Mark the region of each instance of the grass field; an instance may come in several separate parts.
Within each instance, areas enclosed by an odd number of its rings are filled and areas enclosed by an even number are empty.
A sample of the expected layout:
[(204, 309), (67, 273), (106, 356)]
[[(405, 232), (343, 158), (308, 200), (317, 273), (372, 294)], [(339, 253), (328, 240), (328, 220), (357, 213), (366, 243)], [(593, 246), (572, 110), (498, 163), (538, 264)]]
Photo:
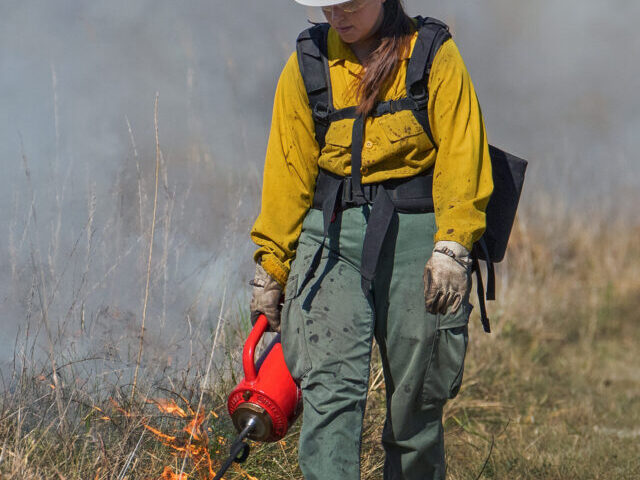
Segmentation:
[[(640, 227), (611, 219), (536, 213), (532, 208), (524, 213), (514, 228), (507, 260), (498, 267), (498, 300), (489, 306), (495, 333), (484, 335), (474, 312), (463, 387), (457, 398), (447, 404), (445, 418), (449, 478), (455, 479), (640, 479), (640, 275)], [(156, 369), (141, 375), (134, 396), (130, 380), (91, 381), (82, 366), (84, 359), (57, 362), (55, 379), (49, 363), (15, 363), (11, 378), (5, 378), (0, 409), (0, 478), (5, 479), (178, 479), (209, 478), (225, 456), (233, 434), (225, 410), (225, 397), (237, 379), (239, 348), (249, 327), (243, 307), (214, 337), (218, 353), (207, 370), (209, 356), (194, 359), (188, 368), (176, 371)], [(231, 470), (226, 479), (302, 479), (296, 464), (297, 424), (282, 443), (253, 445), (253, 452), (246, 464)], [(363, 446), (363, 479), (380, 479), (384, 454), (379, 443), (384, 413), (384, 389), (378, 357), (374, 359)], [(202, 417), (195, 415), (200, 404)]]
[[(253, 272), (248, 232), (259, 206), (262, 164), (278, 58), (284, 63), (303, 17), (257, 1), (240, 18), (233, 3), (219, 3), (210, 18), (208, 2), (199, 1), (178, 10), (169, 2), (101, 2), (65, 2), (8, 8), (3, 76), (5, 128), (0, 246), (0, 480), (210, 480), (226, 456), (235, 432), (226, 411), (227, 395), (241, 378), (241, 347), (250, 330), (247, 281)], [(611, 7), (584, 3), (567, 23), (568, 2), (496, 2), (432, 2), (431, 8), (450, 24), (479, 91), (489, 132), (532, 160), (506, 260), (497, 266), (497, 301), (487, 304), (494, 333), (483, 334), (475, 307), (462, 390), (444, 409), (448, 479), (640, 480), (640, 228), (634, 75), (619, 42), (638, 44), (632, 2)], [(249, 460), (226, 473), (226, 480), (302, 480), (297, 463), (298, 420), (282, 442), (253, 445)], [(386, 406), (380, 360), (375, 347), (361, 454), (363, 479), (382, 479), (384, 456), (380, 441)], [(617, 36), (596, 34), (587, 50), (582, 39), (584, 31), (606, 31)], [(151, 88), (162, 91), (162, 110), (157, 92), (151, 113)], [(498, 50), (484, 61), (487, 45)], [(287, 28), (266, 28), (285, 19)], [(423, 15), (424, 2), (413, 2)], [(240, 30), (244, 41), (232, 41)]]

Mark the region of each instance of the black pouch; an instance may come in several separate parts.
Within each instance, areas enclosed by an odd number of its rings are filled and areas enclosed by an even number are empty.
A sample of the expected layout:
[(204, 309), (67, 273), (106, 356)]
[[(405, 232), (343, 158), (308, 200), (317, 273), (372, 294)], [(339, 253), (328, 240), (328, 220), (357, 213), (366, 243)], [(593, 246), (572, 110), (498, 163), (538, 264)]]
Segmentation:
[(514, 221), (524, 181), (524, 177), (528, 162), (504, 151), (494, 146), (489, 146), (491, 160), (494, 189), (486, 210), (486, 229), (482, 239), (486, 246), (486, 251), (478, 242), (474, 246), (474, 253), (478, 259), (497, 263), (503, 260), (506, 250), (508, 241)]

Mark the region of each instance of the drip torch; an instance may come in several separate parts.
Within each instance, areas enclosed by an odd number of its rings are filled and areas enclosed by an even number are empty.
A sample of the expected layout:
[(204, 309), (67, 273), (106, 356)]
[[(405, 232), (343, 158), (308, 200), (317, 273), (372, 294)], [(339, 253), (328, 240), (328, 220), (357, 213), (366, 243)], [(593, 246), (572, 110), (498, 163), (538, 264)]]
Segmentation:
[(256, 364), (254, 360), (256, 347), (269, 325), (265, 315), (260, 315), (244, 346), (243, 353), (243, 361), (244, 379), (237, 385), (228, 398), (228, 410), (234, 425), (239, 434), (232, 444), (229, 457), (220, 468), (214, 480), (219, 480), (233, 462), (242, 463), (247, 459), (250, 450), (245, 438), (257, 441), (274, 442), (282, 439), (300, 412), (302, 396), (300, 389), (293, 379), (285, 363), (279, 333), (274, 337)]

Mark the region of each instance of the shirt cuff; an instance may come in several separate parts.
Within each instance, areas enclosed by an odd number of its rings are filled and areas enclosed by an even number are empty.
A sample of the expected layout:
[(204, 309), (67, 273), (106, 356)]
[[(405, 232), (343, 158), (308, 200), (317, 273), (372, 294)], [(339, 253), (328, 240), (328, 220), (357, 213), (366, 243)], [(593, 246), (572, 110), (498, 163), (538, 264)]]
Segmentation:
[(260, 263), (264, 270), (284, 288), (286, 284), (289, 273), (289, 268), (278, 259), (275, 255), (271, 254), (266, 254), (261, 256)]
[(441, 241), (453, 241), (465, 247), (469, 251), (471, 251), (473, 246), (474, 241), (472, 233), (468, 232), (459, 231), (454, 228), (440, 228), (434, 237), (434, 243)]

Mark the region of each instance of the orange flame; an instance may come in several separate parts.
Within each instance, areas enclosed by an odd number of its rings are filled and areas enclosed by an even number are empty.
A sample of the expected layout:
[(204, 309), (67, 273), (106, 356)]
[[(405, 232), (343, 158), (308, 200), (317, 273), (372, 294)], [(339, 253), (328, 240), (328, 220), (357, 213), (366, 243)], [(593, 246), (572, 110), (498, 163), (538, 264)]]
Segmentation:
[[(171, 448), (177, 452), (183, 457), (187, 456), (191, 459), (199, 475), (204, 479), (209, 479), (215, 477), (215, 472), (213, 468), (213, 464), (208, 447), (209, 440), (206, 432), (201, 428), (205, 418), (204, 412), (200, 411), (196, 414), (191, 415), (187, 414), (184, 410), (171, 400), (153, 401), (159, 410), (164, 413), (169, 413), (181, 418), (189, 418), (187, 425), (177, 435), (169, 435), (147, 424), (142, 425), (151, 432), (165, 445)], [(175, 477), (166, 477), (172, 480), (182, 480), (182, 477), (175, 476), (169, 466), (165, 468), (163, 475), (168, 475), (171, 473)], [(189, 413), (194, 412), (191, 408), (187, 407)]]
[(166, 466), (163, 471), (162, 475), (160, 476), (158, 480), (186, 480), (188, 479), (187, 475), (183, 473), (178, 475), (179, 474), (174, 473), (173, 469), (169, 466)]
[[(189, 458), (194, 466), (198, 476), (202, 480), (212, 480), (216, 474), (209, 446), (209, 438), (203, 426), (206, 416), (203, 410), (195, 412), (184, 398), (185, 408), (180, 407), (176, 402), (170, 399), (161, 399), (149, 400), (148, 403), (155, 404), (159, 411), (173, 416), (177, 418), (188, 420), (186, 426), (173, 434), (166, 433), (148, 424), (148, 418), (142, 416), (140, 422), (145, 429), (150, 432), (163, 444), (174, 450), (182, 458)], [(166, 465), (161, 475), (157, 480), (189, 480), (187, 473), (175, 473), (172, 467)], [(234, 470), (242, 475), (246, 480), (259, 480), (249, 474), (237, 464), (233, 464)], [(134, 417), (131, 413), (120, 407), (112, 397), (110, 401), (114, 409), (127, 417)], [(111, 420), (101, 408), (93, 406), (103, 420)], [(218, 444), (226, 444), (226, 439), (218, 435), (216, 439)], [(215, 418), (219, 417), (212, 409), (209, 413)], [(215, 453), (219, 453), (218, 449)]]
[(132, 414), (127, 411), (121, 407), (119, 405), (113, 398), (109, 398), (110, 402), (115, 410), (119, 411), (121, 413), (125, 416), (128, 417), (132, 417)]
[[(182, 418), (186, 418), (188, 415), (175, 401), (168, 399), (160, 399), (156, 400), (149, 400), (148, 403), (155, 403), (157, 407), (161, 412), (176, 415)], [(189, 407), (190, 414), (194, 414), (193, 413)]]

